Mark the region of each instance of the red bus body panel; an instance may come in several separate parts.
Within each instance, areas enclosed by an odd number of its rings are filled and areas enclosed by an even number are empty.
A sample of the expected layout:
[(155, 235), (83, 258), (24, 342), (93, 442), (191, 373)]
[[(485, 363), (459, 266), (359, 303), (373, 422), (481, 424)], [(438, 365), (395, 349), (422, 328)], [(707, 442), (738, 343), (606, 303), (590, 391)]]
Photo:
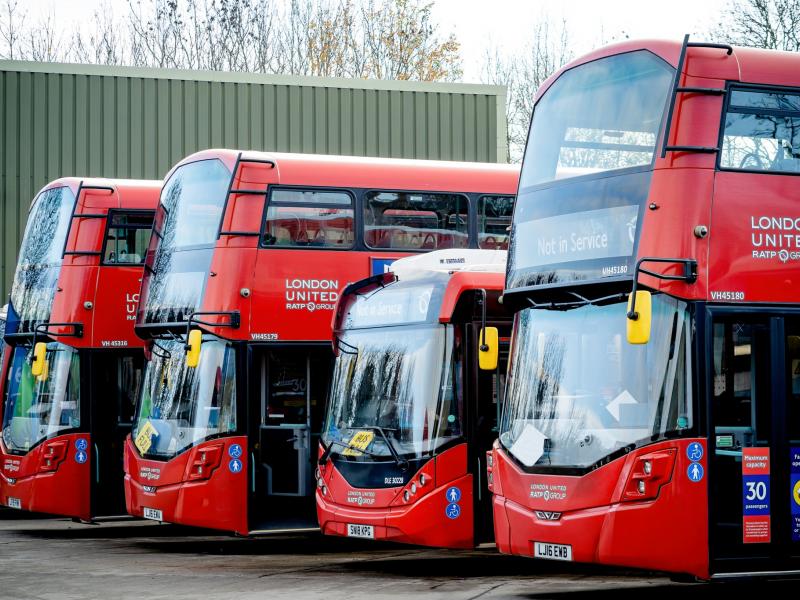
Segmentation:
[[(428, 461), (412, 478), (407, 486), (379, 489), (361, 489), (352, 487), (330, 461), (321, 472), (327, 491), (324, 495), (319, 487), (316, 494), (318, 519), (322, 533), (329, 535), (347, 536), (347, 524), (373, 525), (376, 539), (436, 547), (469, 548), (474, 546), (472, 530), (473, 516), (473, 476), (467, 472), (467, 448), (465, 443), (445, 451)], [(458, 519), (446, 519), (445, 512), (448, 502), (444, 494), (450, 486), (458, 486), (462, 491), (461, 505), (462, 511)], [(403, 500), (403, 491), (410, 491), (411, 482), (418, 482), (421, 474), (430, 482), (423, 486), (417, 485), (417, 490), (408, 503)]]
[[(145, 507), (163, 511), (163, 521), (230, 531), (243, 535), (249, 534), (247, 518), (247, 475), (249, 471), (249, 460), (246, 454), (241, 455), (242, 470), (233, 474), (228, 467), (229, 458), (228, 449), (233, 444), (247, 445), (246, 436), (214, 439), (200, 444), (166, 462), (138, 458), (133, 469), (130, 460), (138, 455), (130, 439), (126, 443), (125, 463), (126, 477), (126, 504), (132, 514), (143, 515)], [(215, 456), (207, 478), (192, 480), (193, 465), (201, 463), (200, 455), (204, 452), (215, 452), (219, 459)], [(157, 488), (157, 493), (146, 490), (148, 486)]]
[[(123, 266), (100, 266), (101, 256), (67, 255), (63, 259), (50, 317), (50, 322), (83, 323), (83, 337), (65, 337), (58, 340), (77, 349), (120, 348), (142, 348), (142, 342), (134, 333), (135, 312), (143, 269), (141, 265)], [(91, 505), (91, 478), (95, 468), (91, 437), (88, 432), (88, 424), (82, 423), (83, 433), (72, 433), (51, 437), (36, 445), (24, 456), (9, 452), (0, 438), (0, 503), (8, 506), (8, 497), (19, 499), (23, 510), (48, 513), (89, 520), (94, 516)], [(150, 181), (65, 178), (51, 182), (41, 190), (68, 186), (76, 195), (82, 182), (84, 186), (111, 186), (114, 191), (83, 188), (76, 201), (75, 214), (103, 214), (113, 209), (140, 210), (153, 210), (157, 204), (160, 182)], [(66, 251), (102, 251), (107, 223), (106, 219), (73, 219), (67, 238)], [(86, 440), (88, 457), (83, 464), (75, 460), (77, 439)], [(0, 397), (5, 398), (6, 375), (10, 361), (10, 352), (6, 352), (3, 376), (0, 382)], [(55, 327), (50, 330), (55, 333), (70, 333), (71, 327)]]
[[(644, 446), (583, 476), (565, 476), (545, 474), (528, 474), (520, 470), (496, 442), (493, 452), (494, 506), (496, 544), (503, 553), (532, 556), (534, 541), (572, 545), (573, 560), (577, 561), (687, 573), (703, 578), (708, 578), (708, 499), (707, 478), (699, 483), (692, 483), (685, 474), (690, 464), (686, 456), (686, 447), (695, 440), (706, 446), (706, 439), (683, 439)], [(636, 461), (665, 450), (674, 450), (674, 460), (654, 499), (628, 500), (625, 495)], [(556, 521), (537, 519), (536, 511), (562, 513)]]

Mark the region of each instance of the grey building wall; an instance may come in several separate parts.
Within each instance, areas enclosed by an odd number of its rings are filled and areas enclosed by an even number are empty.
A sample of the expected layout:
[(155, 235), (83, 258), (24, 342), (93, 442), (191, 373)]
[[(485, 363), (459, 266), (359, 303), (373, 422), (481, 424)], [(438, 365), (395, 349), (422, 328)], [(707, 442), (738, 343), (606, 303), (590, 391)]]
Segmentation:
[(159, 179), (182, 157), (198, 150), (215, 147), (293, 152), (494, 162), (506, 160), (505, 107), (506, 89), (501, 86), (377, 81), (150, 69), (10, 61), (0, 61), (0, 298), (3, 305), (8, 294), (31, 199), (44, 184), (61, 176), (92, 176)]

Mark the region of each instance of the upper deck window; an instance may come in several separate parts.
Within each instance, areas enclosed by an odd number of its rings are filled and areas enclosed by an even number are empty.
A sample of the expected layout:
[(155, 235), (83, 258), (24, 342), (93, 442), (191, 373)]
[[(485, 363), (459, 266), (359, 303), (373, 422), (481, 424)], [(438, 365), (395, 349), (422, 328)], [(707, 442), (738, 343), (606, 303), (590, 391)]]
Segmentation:
[(777, 91), (733, 89), (726, 114), (720, 160), (720, 168), (779, 173), (800, 173), (800, 91), (796, 93)]
[(536, 104), (521, 176), (520, 189), (556, 180), (607, 171), (652, 165), (674, 70), (666, 63), (648, 51), (637, 51), (596, 60), (568, 70), (557, 79)]
[(354, 240), (354, 217), (353, 198), (349, 193), (342, 191), (287, 189), (275, 189), (271, 193), (266, 213), (264, 233), (262, 237), (262, 245), (270, 247), (321, 247), (345, 249), (352, 247)]
[(153, 211), (119, 212), (113, 211), (109, 218), (109, 225), (106, 236), (103, 259), (103, 263), (107, 265), (135, 265), (143, 263), (149, 241), (153, 219)]
[(76, 199), (72, 191), (67, 187), (58, 187), (45, 190), (35, 199), (29, 214), (24, 237), (20, 249), (20, 253), (11, 294), (11, 300), (22, 324), (21, 332), (27, 330), (29, 325), (37, 321), (44, 321), (49, 318), (62, 262), (63, 251)]
[(500, 249), (504, 250), (508, 248), (508, 229), (511, 224), (515, 196), (483, 196), (478, 199), (478, 214), (479, 248), (484, 249)]
[(448, 248), (466, 248), (468, 244), (468, 236), (469, 210), (467, 197), (457, 194), (402, 192), (384, 192), (376, 191), (365, 194), (364, 211), (365, 243), (368, 247), (378, 249), (409, 250), (434, 250)]

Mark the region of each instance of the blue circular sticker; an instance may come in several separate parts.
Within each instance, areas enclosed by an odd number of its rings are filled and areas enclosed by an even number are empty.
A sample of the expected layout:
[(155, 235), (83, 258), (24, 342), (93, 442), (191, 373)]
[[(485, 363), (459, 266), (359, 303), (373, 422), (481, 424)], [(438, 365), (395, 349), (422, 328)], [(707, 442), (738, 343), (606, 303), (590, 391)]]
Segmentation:
[(702, 445), (698, 442), (691, 442), (687, 447), (686, 451), (687, 457), (690, 461), (695, 462), (700, 461), (704, 454), (704, 450)]
[(242, 447), (238, 444), (232, 444), (228, 449), (229, 456), (236, 459), (242, 457)]
[(454, 486), (447, 489), (446, 494), (446, 500), (450, 503), (458, 503), (461, 499), (461, 490), (457, 487)]
[(703, 466), (696, 462), (692, 462), (687, 469), (687, 475), (691, 482), (699, 482), (703, 479), (704, 475), (704, 471)]
[(86, 462), (88, 458), (87, 454), (86, 452), (82, 450), (78, 450), (75, 454), (75, 460), (77, 463), (82, 464)]
[(229, 470), (233, 473), (238, 473), (242, 471), (243, 466), (241, 461), (236, 458), (232, 458), (229, 463)]
[(80, 438), (76, 440), (75, 445), (76, 449), (80, 451), (84, 451), (88, 449), (88, 444), (87, 440), (83, 438)]
[(456, 519), (460, 516), (461, 510), (460, 505), (453, 503), (449, 503), (446, 508), (446, 516), (450, 519)]

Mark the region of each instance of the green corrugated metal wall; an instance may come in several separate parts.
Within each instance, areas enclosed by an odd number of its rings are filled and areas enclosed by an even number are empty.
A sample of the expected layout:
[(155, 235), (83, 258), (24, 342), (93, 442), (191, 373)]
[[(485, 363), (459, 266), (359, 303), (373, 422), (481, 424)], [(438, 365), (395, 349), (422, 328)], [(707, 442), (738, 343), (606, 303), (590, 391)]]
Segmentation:
[(0, 61), (0, 219), (0, 247), (0, 299), (8, 295), (30, 201), (44, 184), (63, 175), (138, 178), (161, 178), (181, 157), (204, 148), (219, 147), (296, 152), (495, 162), (505, 160), (505, 88), (496, 86), (375, 81), (215, 73)]

